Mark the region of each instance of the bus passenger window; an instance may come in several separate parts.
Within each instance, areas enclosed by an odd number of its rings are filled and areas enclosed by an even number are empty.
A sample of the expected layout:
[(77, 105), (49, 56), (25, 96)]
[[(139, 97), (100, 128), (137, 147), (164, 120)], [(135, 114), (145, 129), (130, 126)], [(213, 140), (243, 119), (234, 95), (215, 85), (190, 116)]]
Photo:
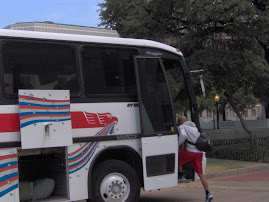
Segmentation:
[(82, 50), (83, 62), (84, 79), (86, 91), (88, 95), (94, 94), (105, 95), (103, 94), (111, 95), (115, 94), (130, 95), (136, 95), (136, 84), (134, 67), (133, 60), (133, 56), (137, 55), (137, 51), (132, 49), (116, 48), (103, 47), (89, 46), (85, 45)]
[(37, 89), (42, 90), (59, 89), (70, 90), (70, 94), (77, 94), (79, 91), (76, 69), (76, 64), (75, 51), (71, 46), (65, 45), (41, 43), (42, 42), (28, 42), (8, 41), (2, 46), (3, 56), (4, 87), (5, 93), (10, 94), (17, 94), (19, 89)]

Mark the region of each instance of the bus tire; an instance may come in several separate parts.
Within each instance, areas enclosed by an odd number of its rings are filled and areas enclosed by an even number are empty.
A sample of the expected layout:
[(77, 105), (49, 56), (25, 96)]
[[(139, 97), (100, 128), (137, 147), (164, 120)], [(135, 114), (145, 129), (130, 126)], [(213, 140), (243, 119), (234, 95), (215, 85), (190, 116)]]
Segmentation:
[(99, 202), (105, 201), (106, 202), (112, 202), (110, 201), (116, 202), (116, 201), (120, 202), (124, 201), (131, 202), (136, 202), (139, 200), (140, 192), (140, 181), (138, 176), (135, 170), (127, 163), (123, 161), (119, 160), (107, 160), (97, 165), (95, 168), (94, 167), (91, 184), (92, 201)]

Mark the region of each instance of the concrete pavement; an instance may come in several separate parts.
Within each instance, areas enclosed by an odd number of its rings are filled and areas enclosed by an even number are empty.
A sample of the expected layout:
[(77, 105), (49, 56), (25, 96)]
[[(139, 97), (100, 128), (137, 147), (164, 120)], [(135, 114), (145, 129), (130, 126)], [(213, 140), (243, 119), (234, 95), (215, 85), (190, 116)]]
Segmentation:
[[(237, 161), (216, 159), (216, 161), (221, 161), (223, 162), (232, 163), (243, 166), (243, 168), (230, 170), (226, 171), (221, 171), (207, 174), (208, 181), (210, 190), (214, 197), (213, 201), (222, 202), (258, 202), (269, 202), (269, 164), (258, 163), (254, 162)], [(158, 191), (146, 192), (141, 192), (140, 202), (197, 202), (204, 201), (205, 192), (199, 180), (192, 182), (186, 183), (182, 183), (175, 187)]]
[(227, 170), (209, 173), (206, 174), (207, 179), (212, 179), (224, 177), (229, 176), (237, 175), (241, 175), (245, 174), (258, 172), (261, 171), (265, 171), (269, 170), (269, 164), (267, 163), (252, 162), (246, 161), (229, 160), (223, 159), (214, 159), (210, 158), (211, 162), (218, 162), (230, 164), (238, 165), (242, 166), (242, 168), (234, 169)]
[[(215, 172), (206, 174), (211, 192), (214, 198), (213, 197), (213, 202), (269, 202), (269, 164), (253, 162), (240, 161), (217, 159), (212, 159), (210, 160), (232, 164), (241, 165), (243, 168)], [(178, 186), (176, 187), (148, 192), (141, 191), (141, 194), (139, 202), (201, 202), (205, 200), (205, 195), (204, 190), (201, 184), (200, 180), (191, 182), (178, 184)], [(84, 202), (85, 200), (80, 201)]]
[[(259, 183), (255, 182), (244, 182), (245, 186), (241, 186), (243, 183), (228, 182), (224, 183), (215, 181), (216, 182), (209, 181), (210, 191), (214, 197), (213, 201), (222, 202), (269, 202), (269, 193), (268, 182)], [(200, 202), (205, 200), (205, 194), (203, 189), (200, 183), (192, 182), (187, 185), (180, 185), (177, 187), (164, 190), (149, 192), (144, 192), (142, 193), (139, 201), (142, 202)]]

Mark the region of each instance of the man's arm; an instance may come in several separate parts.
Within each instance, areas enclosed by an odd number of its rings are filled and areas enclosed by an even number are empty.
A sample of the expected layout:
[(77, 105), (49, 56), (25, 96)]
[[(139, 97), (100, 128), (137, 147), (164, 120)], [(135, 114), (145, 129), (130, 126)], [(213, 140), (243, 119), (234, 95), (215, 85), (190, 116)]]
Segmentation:
[(186, 138), (186, 133), (184, 129), (185, 128), (178, 128), (179, 134), (179, 140), (178, 141), (180, 146), (183, 142), (185, 142)]

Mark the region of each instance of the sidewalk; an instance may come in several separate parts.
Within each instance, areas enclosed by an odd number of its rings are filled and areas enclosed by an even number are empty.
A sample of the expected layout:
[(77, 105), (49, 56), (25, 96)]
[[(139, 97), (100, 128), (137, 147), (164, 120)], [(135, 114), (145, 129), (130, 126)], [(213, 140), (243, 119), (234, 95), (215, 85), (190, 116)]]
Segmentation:
[(267, 163), (252, 162), (246, 161), (229, 160), (223, 159), (212, 159), (212, 158), (209, 160), (216, 162), (220, 162), (225, 163), (238, 165), (242, 166), (242, 168), (234, 169), (227, 170), (209, 173), (205, 174), (206, 178), (210, 180), (210, 179), (214, 179), (218, 178), (227, 177), (233, 176), (246, 174), (264, 171), (268, 171), (269, 169), (269, 164)]
[[(263, 164), (247, 162), (241, 162), (235, 161), (234, 163), (240, 163), (245, 166), (253, 167), (251, 168), (253, 169), (246, 172), (253, 172), (247, 174), (228, 176), (224, 177), (223, 172), (219, 172), (219, 177), (216, 177), (216, 179), (209, 179), (208, 182), (210, 191), (214, 198), (213, 201), (222, 202), (257, 202), (268, 202), (269, 196), (269, 189), (268, 185), (269, 181), (269, 170), (265, 171), (257, 171), (265, 168)], [(169, 188), (167, 189), (155, 190), (151, 192), (146, 192), (142, 191), (141, 196), (139, 202), (199, 202), (204, 201), (205, 192), (199, 179), (188, 183), (181, 183), (176, 187)], [(245, 168), (240, 168), (241, 171)]]
[[(214, 197), (213, 201), (224, 202), (228, 201), (231, 202), (269, 202), (269, 189), (268, 185), (269, 181), (269, 163), (263, 163), (240, 161), (233, 160), (213, 159), (209, 159), (212, 161), (233, 164), (242, 166), (242, 168), (228, 170), (215, 172), (206, 174), (210, 190)], [(171, 188), (161, 194), (165, 194), (163, 201), (175, 202), (180, 201), (184, 202), (186, 201), (197, 202), (201, 201), (201, 197), (205, 194), (202, 186), (200, 180), (198, 180), (188, 183), (184, 183), (178, 184), (177, 188)], [(180, 192), (175, 195), (171, 195), (175, 192)], [(170, 197), (173, 200), (166, 200)], [(156, 202), (159, 201), (154, 199), (152, 201)], [(161, 196), (157, 195), (156, 198)]]

